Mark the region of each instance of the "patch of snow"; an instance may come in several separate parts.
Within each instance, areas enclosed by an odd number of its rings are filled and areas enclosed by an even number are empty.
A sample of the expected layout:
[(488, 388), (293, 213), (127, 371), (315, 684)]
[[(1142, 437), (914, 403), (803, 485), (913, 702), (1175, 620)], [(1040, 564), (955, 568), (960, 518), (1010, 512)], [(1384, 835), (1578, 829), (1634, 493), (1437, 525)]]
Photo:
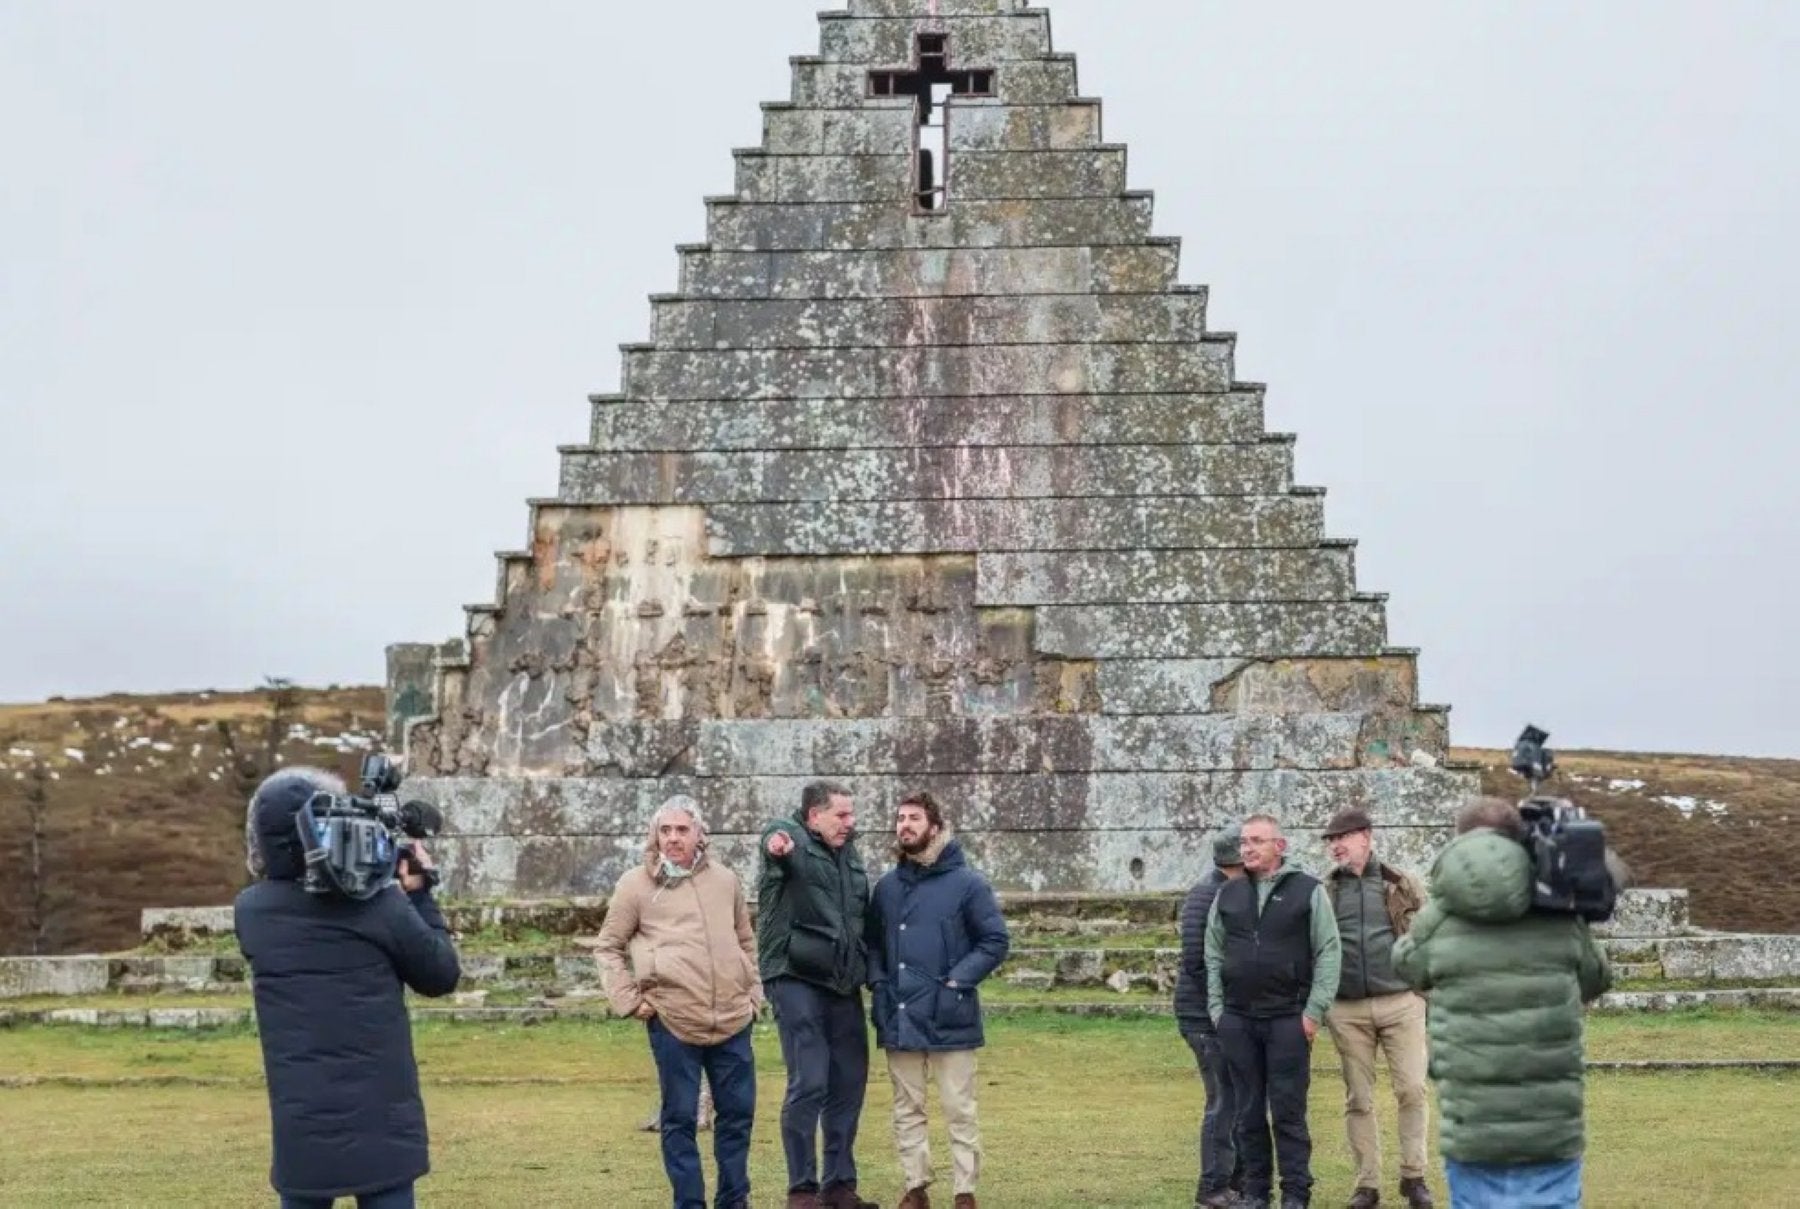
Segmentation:
[(194, 743), (190, 751), (190, 759), (198, 759), (202, 753), (202, 745), (198, 743)]
[(174, 750), (173, 744), (166, 742), (158, 741), (151, 744), (153, 750), (160, 753), (168, 753)]
[(148, 747), (152, 744), (153, 740), (146, 736), (138, 736), (128, 741), (127, 748), (134, 750)]
[(1625, 792), (1641, 790), (1646, 787), (1646, 782), (1636, 779), (1625, 779), (1615, 778), (1607, 782), (1608, 789), (1614, 792)]
[(209, 779), (216, 782), (221, 780), (221, 774), (218, 770), (214, 770), (209, 775)]
[(36, 753), (33, 749), (29, 748), (15, 746), (9, 749), (8, 756), (12, 758), (27, 759), (34, 758)]
[(1692, 818), (1697, 811), (1702, 811), (1711, 817), (1717, 818), (1728, 814), (1728, 807), (1723, 803), (1687, 795), (1662, 795), (1654, 800), (1679, 810), (1684, 818)]
[(66, 758), (77, 763), (85, 763), (86, 756), (84, 750), (77, 748), (65, 748), (63, 753)]
[(125, 716), (121, 715), (113, 723), (112, 729), (119, 730), (126, 728), (128, 724), (128, 720)]

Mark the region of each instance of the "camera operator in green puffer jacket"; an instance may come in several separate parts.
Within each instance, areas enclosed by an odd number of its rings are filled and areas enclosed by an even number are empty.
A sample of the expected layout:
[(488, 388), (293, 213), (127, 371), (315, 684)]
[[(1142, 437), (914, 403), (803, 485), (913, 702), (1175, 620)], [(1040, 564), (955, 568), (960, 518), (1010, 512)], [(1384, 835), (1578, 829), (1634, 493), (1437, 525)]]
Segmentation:
[(1532, 911), (1532, 866), (1518, 809), (1504, 800), (1481, 798), (1458, 817), (1458, 836), (1439, 857), (1430, 875), (1430, 899), (1393, 951), (1395, 970), (1429, 998), (1430, 1076), (1439, 1088), (1441, 1140), (1454, 1209), (1518, 1205), (1579, 1207), (1584, 1139), (1583, 1006), (1607, 991), (1612, 979), (1605, 955), (1580, 917)]

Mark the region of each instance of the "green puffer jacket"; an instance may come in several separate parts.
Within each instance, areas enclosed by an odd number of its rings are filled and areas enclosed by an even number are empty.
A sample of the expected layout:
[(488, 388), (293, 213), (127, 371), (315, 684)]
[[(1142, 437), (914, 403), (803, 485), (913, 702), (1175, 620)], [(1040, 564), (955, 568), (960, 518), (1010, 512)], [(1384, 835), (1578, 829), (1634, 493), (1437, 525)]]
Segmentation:
[[(807, 828), (799, 814), (766, 827), (760, 839), (757, 930), (759, 975), (765, 984), (775, 978), (792, 977), (846, 996), (867, 982), (867, 956), (864, 933), (870, 897), (870, 882), (853, 837), (835, 851)], [(779, 831), (793, 839), (795, 847), (785, 858), (772, 858), (767, 851), (768, 839)]]
[(1531, 865), (1525, 848), (1508, 837), (1484, 828), (1457, 838), (1442, 852), (1430, 875), (1430, 899), (1393, 951), (1396, 971), (1429, 998), (1430, 1075), (1439, 1088), (1442, 1150), (1449, 1159), (1472, 1164), (1515, 1165), (1569, 1161), (1583, 1153), (1583, 1007), (1611, 986), (1609, 965), (1583, 919), (1530, 912)]

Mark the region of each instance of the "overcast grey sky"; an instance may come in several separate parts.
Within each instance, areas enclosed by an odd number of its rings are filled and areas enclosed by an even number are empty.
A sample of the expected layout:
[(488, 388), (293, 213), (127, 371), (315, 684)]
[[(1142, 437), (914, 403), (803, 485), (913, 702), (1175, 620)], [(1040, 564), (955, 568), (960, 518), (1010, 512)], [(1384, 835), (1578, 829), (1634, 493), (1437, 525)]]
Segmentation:
[[(0, 0), (0, 698), (251, 685), (267, 673), (312, 683), (377, 681), (385, 643), (460, 633), (463, 603), (492, 599), (495, 550), (524, 544), (527, 498), (555, 492), (557, 444), (584, 440), (588, 392), (616, 386), (619, 344), (647, 337), (650, 294), (675, 287), (675, 244), (704, 238), (702, 196), (732, 190), (731, 148), (759, 143), (759, 101), (788, 97), (788, 55), (818, 48), (809, 0), (513, 3)], [(1361, 587), (1391, 592), (1392, 640), (1422, 647), (1425, 697), (1453, 702), (1457, 742), (1501, 744), (1529, 717), (1566, 745), (1798, 755), (1800, 532), (1792, 285), (1800, 276), (1800, 5), (1777, 0), (1227, 4), (1190, 0), (1050, 0), (1058, 49), (1079, 54), (1083, 93), (1104, 97), (1107, 138), (1131, 145), (1131, 186), (1157, 190), (1157, 231), (1185, 237), (1182, 279), (1213, 286), (1213, 327), (1240, 332), (1238, 376), (1268, 383), (1271, 427), (1299, 433), (1300, 481), (1328, 487), (1328, 528), (1360, 539)]]

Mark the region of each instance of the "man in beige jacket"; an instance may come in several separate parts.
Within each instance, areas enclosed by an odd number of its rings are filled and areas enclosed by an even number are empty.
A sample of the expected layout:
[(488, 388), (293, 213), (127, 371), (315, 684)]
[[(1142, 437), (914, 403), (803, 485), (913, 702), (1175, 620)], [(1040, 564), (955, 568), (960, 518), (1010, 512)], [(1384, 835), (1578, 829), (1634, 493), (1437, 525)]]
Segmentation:
[(762, 999), (753, 932), (742, 886), (735, 874), (708, 859), (706, 831), (696, 802), (678, 795), (667, 800), (653, 819), (643, 864), (619, 878), (599, 938), (598, 959), (613, 1010), (645, 1022), (661, 1085), (661, 1150), (676, 1209), (707, 1209), (704, 1177), (696, 1141), (697, 1107), (702, 1074), (711, 1086), (716, 1114), (714, 1140), (720, 1209), (747, 1209), (750, 1202), (748, 1158), (755, 1104), (755, 1075), (750, 1026)]

